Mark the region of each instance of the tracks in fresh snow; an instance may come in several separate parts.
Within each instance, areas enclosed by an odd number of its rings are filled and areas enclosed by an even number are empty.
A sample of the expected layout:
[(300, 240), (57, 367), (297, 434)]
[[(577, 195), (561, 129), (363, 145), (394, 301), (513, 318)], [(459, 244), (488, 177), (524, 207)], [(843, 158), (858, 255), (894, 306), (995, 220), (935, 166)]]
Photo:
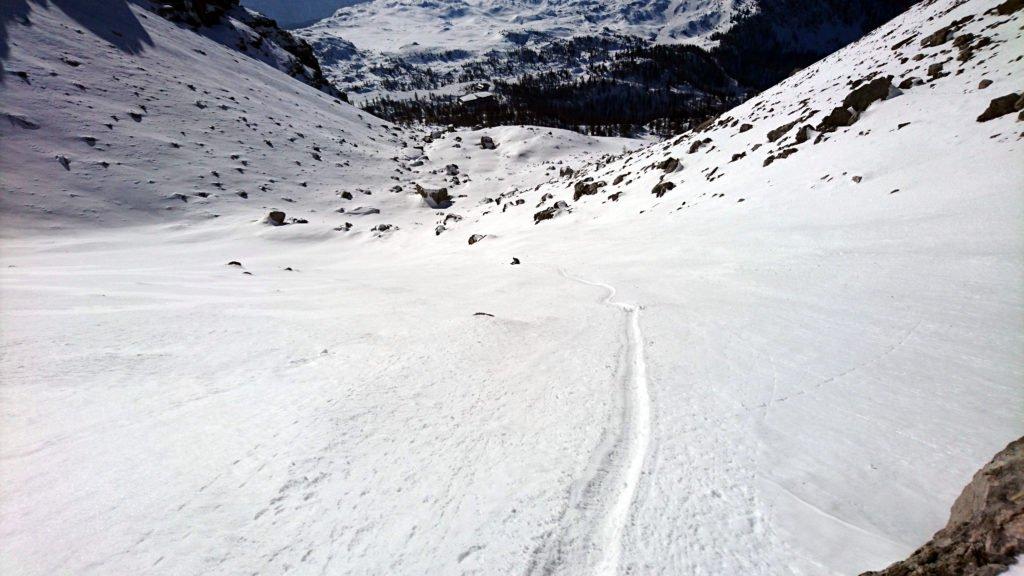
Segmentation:
[(586, 474), (574, 483), (570, 493), (569, 504), (554, 532), (549, 534), (545, 543), (537, 552), (528, 572), (537, 575), (568, 574), (590, 574), (602, 576), (612, 576), (618, 573), (623, 534), (638, 488), (651, 437), (651, 407), (646, 374), (643, 339), (639, 319), (640, 309), (638, 305), (614, 301), (616, 290), (607, 284), (580, 279), (560, 270), (564, 277), (579, 283), (606, 289), (607, 295), (601, 303), (626, 311), (626, 353), (617, 378), (623, 397), (623, 408), (619, 425), (608, 429), (592, 455)]

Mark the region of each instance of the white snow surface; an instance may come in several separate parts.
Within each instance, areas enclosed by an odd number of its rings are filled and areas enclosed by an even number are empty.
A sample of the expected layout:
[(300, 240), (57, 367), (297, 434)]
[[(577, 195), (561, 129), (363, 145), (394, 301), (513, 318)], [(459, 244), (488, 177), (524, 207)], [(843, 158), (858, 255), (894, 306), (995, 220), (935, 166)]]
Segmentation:
[[(975, 119), (994, 97), (1024, 89), (1020, 16), (987, 16), (995, 0), (926, 2), (856, 43), (729, 112), (706, 130), (654, 145), (528, 126), (437, 133), (394, 127), (129, 3), (16, 3), (8, 20), (0, 111), (0, 571), (4, 574), (857, 574), (904, 557), (944, 524), (951, 504), (974, 472), (1024, 429), (1024, 231), (1024, 148), (1015, 113), (980, 124)], [(925, 79), (927, 66), (941, 61), (949, 74), (872, 105), (851, 127), (796, 145), (796, 127), (771, 144), (766, 133), (816, 109), (813, 126), (870, 72)], [(967, 14), (976, 16), (958, 32), (990, 36), (994, 42), (960, 63), (951, 42), (923, 50), (920, 38)], [(412, 189), (447, 186), (455, 204), (432, 210)], [(273, 208), (310, 222), (272, 227), (262, 219)], [(572, 199), (581, 176), (608, 183), (595, 194)], [(552, 219), (534, 224), (533, 213), (560, 200), (569, 204)], [(766, 156), (795, 145), (797, 152), (763, 167)], [(670, 156), (683, 165), (671, 174), (653, 166)], [(650, 192), (659, 180), (676, 184), (660, 199)], [(485, 134), (499, 145), (492, 151), (476, 145)]]

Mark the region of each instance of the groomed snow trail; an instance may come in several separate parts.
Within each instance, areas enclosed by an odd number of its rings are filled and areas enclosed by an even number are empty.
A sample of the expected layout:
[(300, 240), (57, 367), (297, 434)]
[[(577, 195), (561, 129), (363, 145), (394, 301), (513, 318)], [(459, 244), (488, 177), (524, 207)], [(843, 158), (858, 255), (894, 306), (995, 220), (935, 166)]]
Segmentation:
[(619, 378), (623, 397), (623, 408), (618, 430), (607, 430), (604, 438), (592, 456), (589, 471), (572, 492), (568, 509), (561, 519), (558, 533), (550, 535), (541, 556), (531, 567), (530, 574), (591, 574), (599, 576), (613, 576), (618, 573), (622, 544), (622, 537), (639, 484), (651, 437), (651, 408), (644, 355), (643, 337), (639, 321), (640, 305), (614, 301), (616, 290), (613, 286), (576, 277), (559, 270), (565, 278), (586, 285), (603, 288), (608, 293), (601, 303), (623, 309), (627, 314), (625, 363)]

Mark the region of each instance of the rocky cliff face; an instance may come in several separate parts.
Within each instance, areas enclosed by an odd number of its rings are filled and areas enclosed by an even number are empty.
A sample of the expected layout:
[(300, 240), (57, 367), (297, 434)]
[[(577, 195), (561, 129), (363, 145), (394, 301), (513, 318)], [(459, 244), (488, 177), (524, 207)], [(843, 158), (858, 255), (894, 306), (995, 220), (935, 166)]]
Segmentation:
[(208, 37), (277, 68), (295, 78), (341, 100), (347, 101), (346, 95), (327, 80), (310, 44), (283, 29), (273, 20), (241, 6), (239, 0), (169, 0), (159, 5), (156, 11), (163, 17), (186, 25)]
[(946, 526), (907, 559), (896, 563), (879, 572), (867, 572), (861, 576), (993, 576), (1007, 570), (1024, 551), (1024, 437), (1011, 443), (976, 474), (954, 503)]

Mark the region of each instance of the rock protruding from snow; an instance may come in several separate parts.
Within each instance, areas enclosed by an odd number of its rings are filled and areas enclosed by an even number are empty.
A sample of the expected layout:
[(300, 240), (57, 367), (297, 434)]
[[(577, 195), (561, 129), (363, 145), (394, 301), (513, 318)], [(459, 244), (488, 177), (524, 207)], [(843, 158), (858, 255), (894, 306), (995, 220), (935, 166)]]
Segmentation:
[(551, 219), (569, 210), (568, 204), (564, 201), (557, 201), (554, 205), (538, 212), (534, 214), (534, 223), (536, 224), (543, 221)]
[(416, 191), (432, 209), (449, 208), (452, 204), (452, 200), (447, 188), (426, 188), (416, 183)]
[(574, 190), (573, 200), (578, 201), (583, 196), (596, 194), (598, 190), (608, 184), (604, 181), (593, 182), (591, 181), (583, 181), (575, 183)]
[(861, 576), (901, 576), (920, 575), (993, 576), (1007, 570), (1024, 551), (1024, 437), (1012, 442), (978, 472), (953, 504), (947, 525), (907, 559), (896, 563), (879, 572), (868, 572)]
[(897, 90), (891, 83), (891, 78), (876, 78), (858, 87), (845, 97), (843, 103), (845, 107), (854, 109), (858, 112), (864, 112), (874, 102), (886, 99)]
[(984, 122), (1024, 109), (1024, 96), (1016, 93), (1012, 93), (993, 99), (989, 104), (985, 111), (977, 118), (977, 122)]

